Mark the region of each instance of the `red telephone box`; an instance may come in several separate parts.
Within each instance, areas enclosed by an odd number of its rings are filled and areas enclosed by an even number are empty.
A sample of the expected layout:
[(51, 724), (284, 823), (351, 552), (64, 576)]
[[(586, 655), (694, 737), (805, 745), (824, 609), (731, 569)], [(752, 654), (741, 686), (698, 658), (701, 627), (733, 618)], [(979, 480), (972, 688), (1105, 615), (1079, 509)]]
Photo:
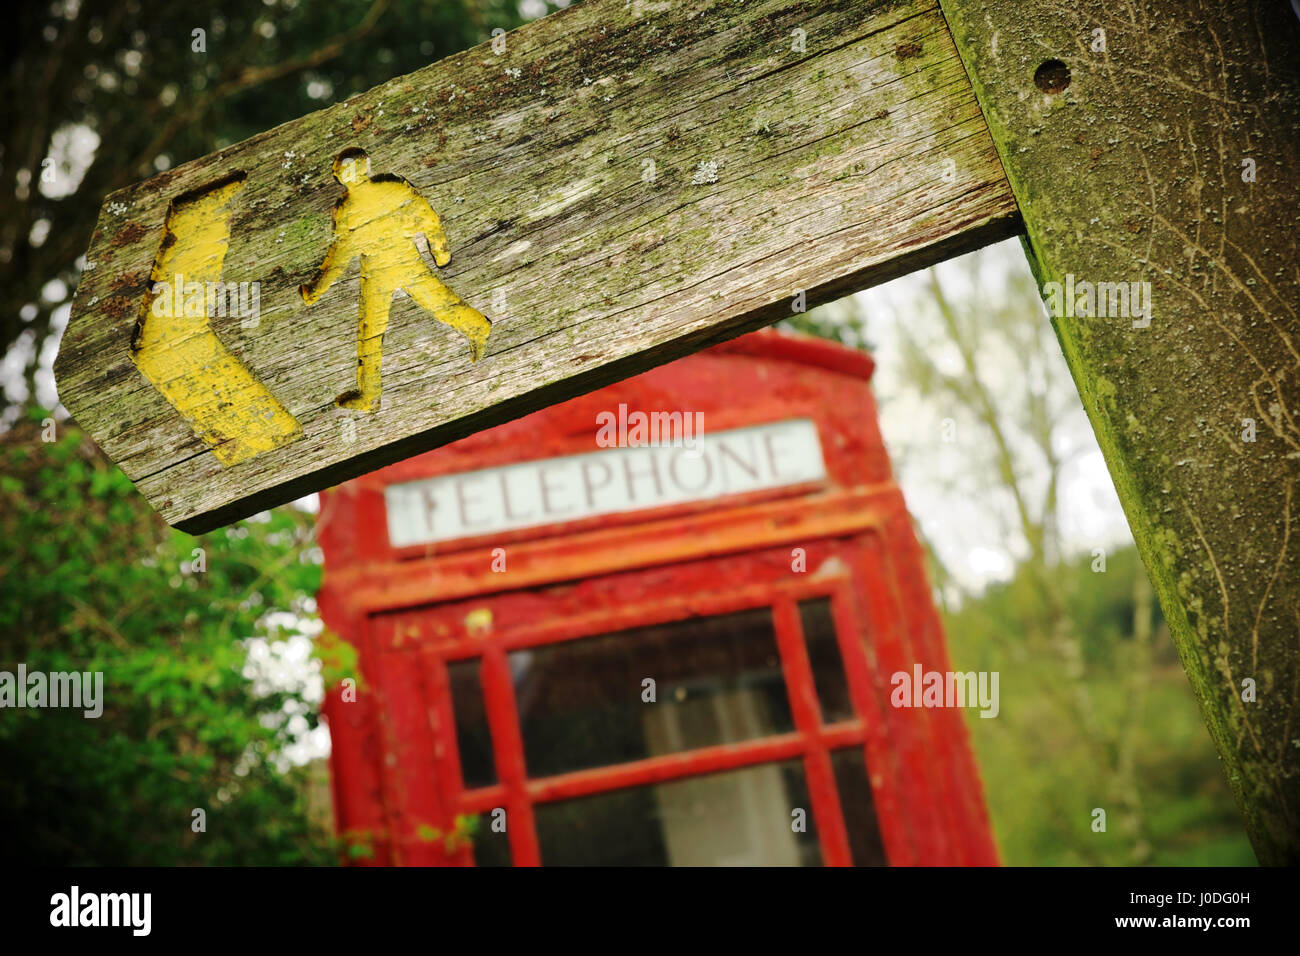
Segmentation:
[[(319, 604), (326, 623), (358, 649), (361, 674), (354, 695), (335, 687), (326, 700), (337, 826), (369, 863), (486, 865), (601, 864), (986, 865), (998, 862), (960, 710), (891, 706), (891, 674), (951, 670), (918, 546), (878, 430), (869, 355), (824, 341), (763, 330), (351, 481), (322, 495), (319, 526), (326, 568)], [(645, 421), (680, 429), (646, 446)]]

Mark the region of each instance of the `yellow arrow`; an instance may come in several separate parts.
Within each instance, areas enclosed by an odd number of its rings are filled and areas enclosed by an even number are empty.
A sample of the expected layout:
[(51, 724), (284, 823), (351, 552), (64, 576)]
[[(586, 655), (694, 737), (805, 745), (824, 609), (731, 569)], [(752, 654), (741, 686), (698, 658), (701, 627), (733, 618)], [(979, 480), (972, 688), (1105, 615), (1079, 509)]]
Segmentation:
[[(244, 185), (242, 176), (173, 202), (167, 217), (162, 244), (153, 266), (151, 287), (131, 345), (133, 363), (204, 440), (223, 465), (230, 466), (302, 437), (301, 425), (235, 355), (221, 343), (210, 324), (208, 289), (218, 289), (230, 232), (230, 200)], [(203, 289), (202, 305), (187, 291)]]

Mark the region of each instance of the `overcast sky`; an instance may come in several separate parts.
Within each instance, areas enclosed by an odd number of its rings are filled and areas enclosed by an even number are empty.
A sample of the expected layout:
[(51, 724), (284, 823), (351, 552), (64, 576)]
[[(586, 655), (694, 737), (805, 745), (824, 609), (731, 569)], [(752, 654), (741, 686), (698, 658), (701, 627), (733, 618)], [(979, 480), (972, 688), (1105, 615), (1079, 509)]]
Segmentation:
[[(940, 558), (958, 580), (970, 588), (1010, 576), (1014, 558), (1026, 554), (1022, 536), (1010, 530), (988, 497), (971, 496), (970, 443), (988, 440), (983, 432), (962, 428), (953, 444), (941, 441), (942, 422), (953, 411), (917, 397), (904, 378), (899, 359), (899, 330), (901, 323), (938, 322), (927, 310), (932, 298), (925, 273), (915, 273), (856, 295), (867, 316), (867, 333), (877, 365), (873, 386), (880, 406), (882, 430), (910, 511)], [(1060, 495), (1062, 541), (1069, 554), (1088, 554), (1095, 548), (1110, 550), (1131, 542), (1127, 524), (1100, 451), (1058, 347), (1048, 350), (1062, 405), (1073, 411), (1062, 417), (1053, 444), (1073, 451), (1071, 462), (1063, 471)], [(935, 268), (950, 299), (979, 307), (972, 295), (997, 296), (1006, 286), (1005, 278), (1016, 272), (1028, 278), (1029, 269), (1019, 240), (1007, 240), (977, 253), (983, 292), (971, 288), (961, 259), (943, 263)], [(1024, 371), (1013, 355), (981, 368), (1002, 400), (1015, 400), (1017, 383), (1012, 379)], [(1031, 299), (1024, 307), (1036, 309), (1046, 330), (1050, 324), (1041, 303)], [(1031, 475), (1032, 484), (1044, 480), (1044, 470)], [(959, 487), (949, 487), (955, 477)]]

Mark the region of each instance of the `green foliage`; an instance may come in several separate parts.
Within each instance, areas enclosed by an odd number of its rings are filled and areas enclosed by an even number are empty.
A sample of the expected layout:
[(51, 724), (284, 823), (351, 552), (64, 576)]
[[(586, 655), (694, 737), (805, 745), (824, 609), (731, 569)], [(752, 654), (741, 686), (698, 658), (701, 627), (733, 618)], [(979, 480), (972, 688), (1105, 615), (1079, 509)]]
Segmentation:
[(375, 858), (374, 835), (370, 830), (353, 829), (344, 832), (340, 838), (345, 850), (346, 855), (350, 861), (358, 862)]
[(325, 686), (332, 687), (347, 677), (357, 681), (357, 690), (364, 689), (363, 675), (360, 666), (359, 654), (355, 646), (349, 643), (330, 630), (324, 629), (317, 637), (313, 645), (312, 657), (321, 663), (321, 676)]
[[(1033, 624), (1049, 615), (1034, 577), (1024, 566), (1012, 581), (991, 586), (946, 616), (945, 627), (955, 669), (999, 671), (1001, 708), (997, 719), (983, 719), (971, 711), (968, 721), (1003, 862), (1018, 865), (1253, 865), (1254, 857), (1190, 689), (1156, 605), (1152, 601), (1149, 646), (1138, 637), (1137, 576), (1146, 574), (1131, 546), (1108, 556), (1105, 572), (1093, 573), (1091, 555), (1056, 569), (1054, 585), (1062, 596), (1071, 628), (1083, 644), (1082, 662), (1063, 659), (1059, 646)], [(1092, 832), (1092, 809), (1107, 810), (1107, 832)]]
[(870, 350), (866, 329), (866, 317), (858, 301), (850, 296), (828, 303), (806, 312), (796, 313), (777, 324), (780, 329), (819, 337), (864, 350)]
[(450, 856), (465, 846), (471, 844), (478, 828), (478, 816), (457, 815), (454, 820), (452, 829), (445, 833), (440, 829), (426, 823), (420, 823), (416, 829), (416, 836), (420, 841), (428, 843), (441, 843), (443, 852)]
[[(282, 751), (317, 721), (303, 687), (250, 680), (246, 638), (282, 640), (311, 618), (311, 599), (321, 579), (318, 552), (312, 546), (312, 516), (287, 507), (196, 539), (165, 527), (124, 476), (78, 430), (64, 429), (57, 443), (42, 443), (38, 428), (22, 423), (0, 441), (0, 537), (7, 543), (0, 561), (0, 670), (103, 671), (103, 716), (94, 720), (68, 709), (6, 709), (0, 712), (0, 810), (9, 856), (38, 864), (276, 864), (333, 862), (330, 837), (308, 821), (303, 768), (288, 769)], [(206, 833), (191, 830), (193, 809), (206, 812)]]

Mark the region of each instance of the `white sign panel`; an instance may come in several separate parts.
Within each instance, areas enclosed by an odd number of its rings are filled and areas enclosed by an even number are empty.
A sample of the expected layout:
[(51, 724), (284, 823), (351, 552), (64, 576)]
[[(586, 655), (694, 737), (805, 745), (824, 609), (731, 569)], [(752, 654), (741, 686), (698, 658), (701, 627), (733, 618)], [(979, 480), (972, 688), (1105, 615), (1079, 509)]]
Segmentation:
[(696, 436), (688, 447), (667, 444), (609, 448), (593, 452), (448, 475), (389, 486), (385, 491), (389, 540), (394, 547), (445, 541), (597, 516), (696, 501), (825, 479), (825, 467), (815, 423), (804, 418)]

